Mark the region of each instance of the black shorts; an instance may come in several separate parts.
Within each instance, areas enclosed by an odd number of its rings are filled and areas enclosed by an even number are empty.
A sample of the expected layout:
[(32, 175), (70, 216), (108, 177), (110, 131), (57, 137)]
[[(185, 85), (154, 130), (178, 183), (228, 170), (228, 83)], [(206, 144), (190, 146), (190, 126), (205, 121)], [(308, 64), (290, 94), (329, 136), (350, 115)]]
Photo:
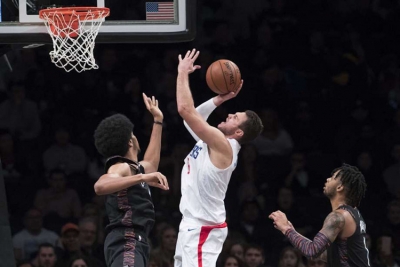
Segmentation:
[(104, 247), (104, 251), (106, 263), (107, 267), (146, 267), (148, 263), (149, 259), (149, 253), (150, 249), (147, 242), (147, 237), (142, 233), (137, 232), (132, 228), (115, 228), (108, 234), (105, 240)]

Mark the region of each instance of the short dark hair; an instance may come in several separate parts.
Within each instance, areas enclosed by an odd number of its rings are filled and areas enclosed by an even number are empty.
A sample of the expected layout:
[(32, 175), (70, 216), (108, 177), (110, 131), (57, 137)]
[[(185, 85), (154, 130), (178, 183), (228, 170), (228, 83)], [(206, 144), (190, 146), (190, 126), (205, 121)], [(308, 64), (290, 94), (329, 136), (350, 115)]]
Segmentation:
[(100, 122), (95, 131), (94, 136), (95, 145), (99, 153), (104, 157), (108, 158), (112, 156), (125, 156), (129, 148), (128, 142), (131, 138), (132, 132), (134, 126), (132, 122), (124, 115), (120, 114), (115, 114), (104, 119)]
[(70, 260), (68, 261), (68, 265), (65, 266), (72, 267), (73, 265), (73, 264), (75, 261), (80, 259), (84, 261), (88, 267), (92, 267), (91, 263), (92, 262), (88, 260), (90, 259), (85, 256), (81, 255), (77, 255), (70, 257)]
[(41, 248), (52, 248), (54, 253), (55, 253), (55, 246), (52, 244), (47, 242), (45, 243), (41, 243), (38, 248), (38, 252), (40, 252)]
[(365, 195), (367, 185), (364, 177), (357, 167), (348, 164), (344, 163), (341, 167), (337, 168), (332, 171), (332, 175), (338, 171), (339, 171), (334, 178), (339, 177), (345, 189), (346, 204), (351, 205), (349, 206), (355, 207), (359, 206), (362, 199)]
[(39, 213), (40, 213), (41, 217), (42, 215), (43, 214), (41, 210), (35, 207), (32, 207), (30, 208), (25, 212), (24, 217), (24, 219), (25, 217), (26, 219), (31, 211), (35, 211)]
[(261, 254), (264, 259), (265, 257), (265, 253), (263, 247), (261, 245), (253, 243), (246, 245), (244, 252), (244, 256), (246, 254), (248, 250), (253, 249), (258, 250)]
[(224, 266), (223, 264), (224, 267), (226, 263), (229, 258), (233, 258), (237, 261), (238, 265), (238, 267), (242, 267), (245, 266), (245, 265), (241, 259), (234, 255), (230, 254), (226, 256), (225, 257), (223, 261)]
[(242, 137), (238, 140), (240, 144), (243, 144), (251, 141), (258, 137), (260, 133), (261, 133), (263, 129), (263, 125), (261, 120), (257, 114), (253, 111), (249, 110), (246, 110), (245, 113), (247, 117), (247, 120), (240, 125), (239, 127), (244, 133)]

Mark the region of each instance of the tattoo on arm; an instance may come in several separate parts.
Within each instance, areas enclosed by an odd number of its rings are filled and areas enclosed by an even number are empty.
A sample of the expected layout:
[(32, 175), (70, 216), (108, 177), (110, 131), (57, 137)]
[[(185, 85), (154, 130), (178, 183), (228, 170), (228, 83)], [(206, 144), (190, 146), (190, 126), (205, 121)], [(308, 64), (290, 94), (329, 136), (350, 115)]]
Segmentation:
[(331, 242), (333, 242), (341, 231), (343, 230), (345, 223), (345, 219), (343, 215), (339, 212), (335, 211), (333, 211), (325, 219), (323, 227), (320, 232), (324, 234), (327, 238), (328, 237)]
[(325, 235), (320, 232), (314, 237), (313, 242), (300, 234), (293, 229), (289, 229), (286, 233), (286, 236), (294, 247), (300, 250), (302, 254), (308, 258), (315, 259), (319, 257), (330, 245), (331, 243)]

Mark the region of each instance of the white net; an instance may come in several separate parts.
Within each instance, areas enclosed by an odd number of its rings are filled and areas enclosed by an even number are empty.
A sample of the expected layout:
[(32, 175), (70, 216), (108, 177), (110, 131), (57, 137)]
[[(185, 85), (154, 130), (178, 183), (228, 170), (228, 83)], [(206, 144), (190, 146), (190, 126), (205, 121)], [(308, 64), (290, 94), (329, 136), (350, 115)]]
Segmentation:
[(62, 68), (69, 72), (73, 70), (80, 72), (93, 69), (98, 69), (94, 56), (95, 39), (98, 33), (99, 29), (103, 22), (105, 17), (109, 15), (109, 10), (105, 8), (92, 10), (84, 10), (83, 12), (79, 10), (68, 10), (68, 14), (65, 8), (47, 10), (39, 15), (45, 21), (46, 27), (53, 41), (53, 51), (49, 52), (51, 60), (57, 67)]

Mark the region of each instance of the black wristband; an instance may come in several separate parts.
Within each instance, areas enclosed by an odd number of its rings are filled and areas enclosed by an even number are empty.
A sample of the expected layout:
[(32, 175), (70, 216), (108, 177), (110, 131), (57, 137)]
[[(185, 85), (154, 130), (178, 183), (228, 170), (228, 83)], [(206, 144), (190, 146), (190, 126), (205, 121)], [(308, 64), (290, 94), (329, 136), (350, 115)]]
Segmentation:
[(163, 125), (163, 123), (159, 121), (154, 121), (155, 124)]

